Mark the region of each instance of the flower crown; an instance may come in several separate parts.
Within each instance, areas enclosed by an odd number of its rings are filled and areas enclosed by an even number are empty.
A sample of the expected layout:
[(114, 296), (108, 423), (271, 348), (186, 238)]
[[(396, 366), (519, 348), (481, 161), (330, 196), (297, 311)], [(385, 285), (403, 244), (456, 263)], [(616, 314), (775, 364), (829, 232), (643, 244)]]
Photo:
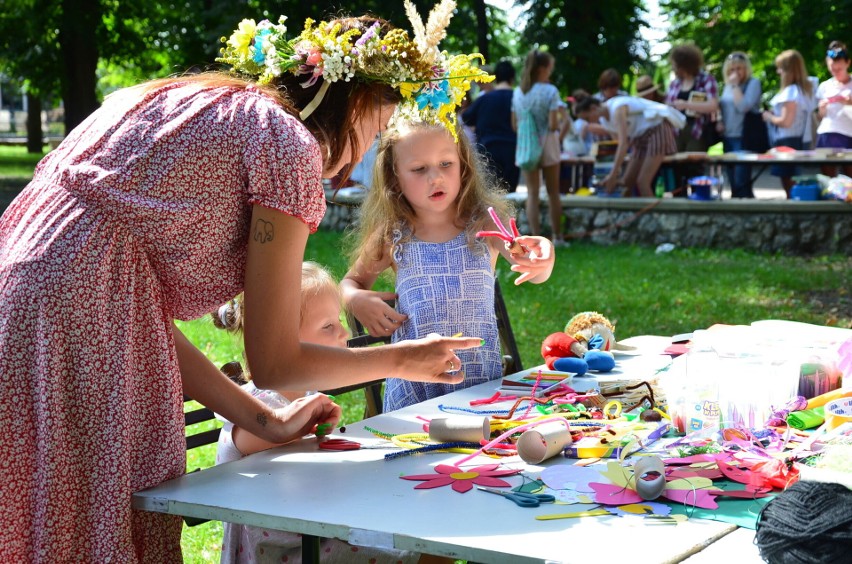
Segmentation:
[(320, 104), (330, 83), (355, 80), (385, 83), (398, 90), (403, 98), (393, 119), (415, 119), (443, 125), (456, 137), (456, 108), (460, 105), (472, 82), (490, 82), (495, 78), (474, 65), (474, 61), (485, 62), (481, 54), (448, 55), (446, 51), (439, 51), (437, 45), (446, 35), (446, 29), (456, 5), (455, 0), (442, 0), (431, 12), (425, 25), (410, 0), (405, 0), (406, 13), (413, 26), (415, 39), (411, 41), (406, 30), (392, 29), (381, 36), (380, 23), (376, 22), (365, 31), (353, 29), (343, 32), (339, 23), (306, 21), (302, 34), (287, 40), (286, 17), (281, 16), (277, 25), (265, 20), (258, 23), (249, 19), (243, 20), (230, 38), (221, 38), (225, 44), (217, 61), (231, 65), (235, 71), (252, 77), (264, 84), (285, 73), (306, 77), (303, 88), (311, 87), (322, 77), (323, 82), (314, 98), (299, 114), (303, 122)]

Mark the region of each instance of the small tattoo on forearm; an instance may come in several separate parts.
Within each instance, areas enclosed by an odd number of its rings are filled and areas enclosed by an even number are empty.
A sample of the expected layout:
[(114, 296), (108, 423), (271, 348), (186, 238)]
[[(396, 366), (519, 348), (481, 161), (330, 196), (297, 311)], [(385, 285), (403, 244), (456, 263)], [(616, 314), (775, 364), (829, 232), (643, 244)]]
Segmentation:
[(254, 240), (262, 244), (273, 240), (274, 236), (273, 224), (262, 219), (258, 219), (254, 229)]
[(267, 416), (263, 413), (258, 413), (256, 417), (257, 422), (263, 427), (266, 427), (267, 423)]

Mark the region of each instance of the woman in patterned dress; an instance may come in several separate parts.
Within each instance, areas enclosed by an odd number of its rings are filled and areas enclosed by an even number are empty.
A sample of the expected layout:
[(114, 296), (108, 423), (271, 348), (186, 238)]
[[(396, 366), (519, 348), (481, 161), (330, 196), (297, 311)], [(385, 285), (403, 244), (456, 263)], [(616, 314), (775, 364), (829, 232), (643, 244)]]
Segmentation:
[[(483, 338), (483, 347), (459, 352), (461, 363), (453, 363), (449, 369), (464, 371), (463, 384), (414, 382), (395, 378), (386, 379), (384, 408), (390, 411), (501, 377), (502, 363), (494, 305), (495, 265), (501, 253), (512, 263), (512, 270), (521, 273), (516, 282), (542, 283), (549, 278), (555, 259), (552, 242), (540, 236), (516, 237), (517, 249), (511, 249), (495, 237), (476, 237), (479, 231), (498, 229), (488, 212), (489, 208), (505, 221), (509, 206), (486, 177), (466, 136), (458, 133), (456, 142), (450, 132), (432, 125), (417, 122), (400, 124), (384, 136), (377, 155), (375, 182), (360, 210), (359, 234), (354, 263), (341, 282), (345, 304), (373, 335), (392, 335), (393, 343), (422, 338), (430, 334), (451, 335), (459, 333)], [(389, 295), (370, 290), (380, 274), (389, 268), (396, 273), (397, 311), (383, 302)]]
[[(305, 45), (316, 47), (295, 68), (282, 66), (296, 59), (277, 59), (264, 41), (283, 30), (244, 19), (225, 52), (249, 57), (243, 62), (229, 60), (247, 79), (214, 73), (152, 82), (114, 94), (38, 165), (32, 180), (0, 218), (0, 419), (7, 431), (0, 438), (3, 477), (0, 488), (0, 561), (180, 562), (180, 517), (132, 510), (131, 494), (185, 472), (183, 392), (251, 432), (275, 443), (308, 434), (319, 423), (337, 423), (340, 409), (322, 394), (302, 399), (277, 412), (242, 391), (214, 367), (179, 331), (172, 320), (198, 318), (244, 290), (246, 353), (257, 385), (267, 388), (311, 387), (306, 380), (322, 374), (324, 384), (334, 387), (393, 374), (433, 382), (457, 382), (461, 377), (444, 373), (449, 362), (459, 362), (452, 349), (478, 345), (478, 339), (431, 338), (370, 351), (340, 349), (298, 343), (301, 264), (308, 234), (315, 230), (326, 209), (321, 181), (359, 158), (401, 98), (393, 75), (369, 79), (364, 68), (353, 68), (354, 81), (316, 71), (331, 59), (307, 36)], [(321, 21), (320, 30), (356, 30), (347, 38), (387, 37), (389, 26), (373, 19), (345, 18), (338, 29)], [(254, 65), (267, 54), (268, 81)]]

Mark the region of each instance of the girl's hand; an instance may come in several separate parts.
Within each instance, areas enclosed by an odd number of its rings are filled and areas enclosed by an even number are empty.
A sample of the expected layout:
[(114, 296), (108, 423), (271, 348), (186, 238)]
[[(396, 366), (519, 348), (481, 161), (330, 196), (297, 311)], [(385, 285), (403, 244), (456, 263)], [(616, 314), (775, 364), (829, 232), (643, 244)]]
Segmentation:
[(370, 290), (358, 290), (352, 292), (348, 305), (349, 309), (368, 331), (371, 335), (384, 337), (389, 336), (407, 319), (407, 315), (401, 314), (394, 310), (386, 301), (394, 301), (398, 296), (391, 292), (378, 292)]
[(516, 263), (511, 266), (511, 270), (522, 274), (513, 282), (516, 286), (528, 281), (538, 283), (546, 281), (552, 272), (555, 261), (555, 255), (553, 243), (548, 239), (538, 236), (522, 236), (515, 239), (530, 252), (525, 256), (515, 256), (511, 259)]
[(610, 173), (603, 179), (602, 184), (604, 188), (607, 193), (612, 193), (617, 186), (618, 180), (617, 176), (613, 173)]
[(764, 111), (762, 114), (763, 121), (766, 122), (771, 123), (772, 118), (775, 117), (773, 113), (768, 111)]
[(445, 384), (457, 384), (463, 381), (464, 373), (461, 369), (461, 361), (453, 350), (471, 348), (481, 346), (483, 341), (478, 337), (446, 337), (433, 333), (422, 339), (404, 341), (392, 346), (406, 349), (402, 356), (403, 362), (399, 372), (396, 376), (406, 380)]
[(264, 424), (274, 436), (279, 437), (275, 442), (286, 443), (300, 438), (316, 430), (317, 425), (328, 424), (332, 428), (336, 427), (342, 415), (341, 408), (326, 395), (318, 393), (313, 395), (300, 397), (287, 406), (273, 410), (273, 419)]

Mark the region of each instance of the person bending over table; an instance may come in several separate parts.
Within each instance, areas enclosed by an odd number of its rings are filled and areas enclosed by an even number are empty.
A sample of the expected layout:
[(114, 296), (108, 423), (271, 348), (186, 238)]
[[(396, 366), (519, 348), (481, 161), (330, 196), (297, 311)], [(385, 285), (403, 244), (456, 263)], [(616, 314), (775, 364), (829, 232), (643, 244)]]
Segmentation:
[[(667, 116), (684, 118), (678, 112), (662, 104), (642, 98), (627, 96), (617, 96), (603, 103), (592, 97), (585, 98), (578, 103), (576, 109), (577, 115), (588, 122), (602, 124), (618, 142), (611, 172), (603, 179), (602, 184), (607, 194), (612, 194), (620, 184), (631, 194), (635, 185), (641, 197), (652, 197), (653, 193), (651, 184), (665, 157), (676, 152), (674, 130)], [(631, 158), (622, 177), (620, 173), (629, 148), (631, 152)]]
[[(283, 26), (243, 20), (224, 48), (222, 58), (237, 74), (207, 73), (153, 81), (114, 93), (37, 166), (33, 179), (0, 218), (0, 418), (9, 432), (0, 437), (0, 458), (5, 462), (0, 511), (0, 562), (43, 560), (181, 562), (181, 517), (131, 510), (131, 494), (185, 473), (184, 392), (265, 441), (282, 442), (305, 435), (321, 423), (336, 424), (341, 412), (324, 394), (298, 399), (284, 411), (275, 411), (239, 389), (181, 334), (172, 320), (199, 318), (244, 290), (246, 356), (258, 387), (278, 389), (309, 387), (319, 374), (331, 388), (392, 375), (436, 383), (457, 383), (462, 377), (445, 371), (460, 360), (453, 350), (479, 345), (479, 338), (430, 337), (377, 349), (351, 350), (299, 343), (300, 268), (308, 235), (315, 230), (326, 209), (322, 182), (360, 156), (400, 102), (416, 107), (417, 92), (434, 79), (432, 58), (424, 61), (415, 43), (380, 19), (344, 18), (307, 27), (297, 43), (285, 40)], [(441, 109), (427, 103), (422, 110), (434, 115)], [(453, 87), (470, 87), (468, 78), (453, 82)], [(477, 76), (478, 68), (464, 69), (464, 76)]]

